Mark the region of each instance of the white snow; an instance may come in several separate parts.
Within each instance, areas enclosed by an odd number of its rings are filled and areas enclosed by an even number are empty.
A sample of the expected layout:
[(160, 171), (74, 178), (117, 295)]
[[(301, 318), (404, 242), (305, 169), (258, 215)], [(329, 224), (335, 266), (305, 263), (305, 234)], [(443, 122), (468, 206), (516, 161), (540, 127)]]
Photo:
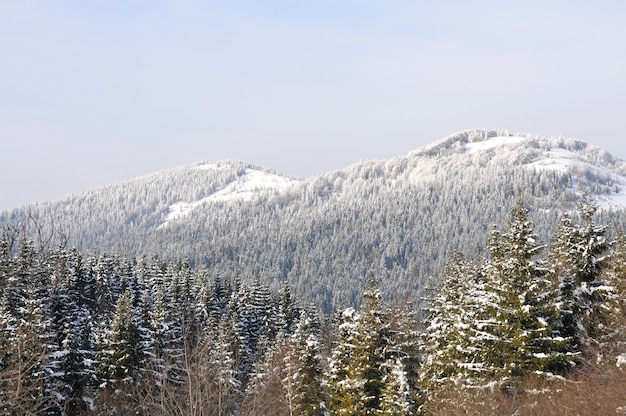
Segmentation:
[(216, 162), (213, 162), (209, 163), (202, 163), (195, 167), (195, 169), (200, 170), (219, 170), (230, 169), (231, 167), (229, 163)]
[(626, 368), (626, 353), (623, 353), (618, 356), (617, 357), (616, 361), (616, 365), (619, 369), (620, 368), (623, 366), (625, 366)]
[(521, 142), (527, 140), (527, 137), (510, 136), (505, 137), (494, 137), (484, 141), (468, 143), (465, 146), (465, 152), (470, 154), (491, 149), (499, 146), (507, 144), (508, 145)]
[(196, 167), (195, 169), (200, 170), (215, 170), (220, 169), (220, 165), (216, 163), (205, 163)]
[(298, 181), (289, 178), (256, 170), (246, 169), (244, 176), (228, 185), (224, 188), (207, 197), (202, 200), (203, 202), (210, 201), (250, 200), (262, 190), (271, 190), (279, 192), (288, 188)]
[(535, 162), (529, 164), (530, 167), (534, 167), (538, 170), (546, 170), (562, 172), (566, 172), (569, 167), (577, 163), (577, 156), (572, 152), (565, 149), (556, 148), (546, 152), (544, 157)]
[[(300, 182), (298, 180), (254, 169), (246, 169), (245, 174), (222, 189), (200, 200), (188, 202), (182, 201), (172, 204), (162, 224), (157, 228), (162, 228), (171, 222), (190, 214), (192, 210), (202, 204), (210, 202), (247, 201), (251, 200), (264, 191), (279, 193)], [(200, 165), (196, 168), (201, 170), (217, 169), (221, 168), (217, 163)]]
[[(621, 175), (617, 175), (608, 169), (589, 163), (573, 152), (560, 148), (553, 148), (535, 162), (528, 164), (529, 167), (542, 171), (544, 170), (553, 171), (564, 173), (568, 172), (572, 167), (577, 166), (589, 170), (595, 174), (611, 177), (618, 186), (619, 190), (610, 194), (606, 194), (596, 195), (595, 199), (601, 209), (610, 210), (619, 210), (626, 209), (626, 177)], [(574, 188), (576, 188), (579, 181), (575, 174), (572, 178)]]
[(625, 190), (626, 182), (625, 180), (620, 186), (620, 191), (614, 193), (606, 195), (600, 195), (596, 197), (598, 203), (600, 208), (607, 210), (619, 210), (626, 209), (626, 194)]

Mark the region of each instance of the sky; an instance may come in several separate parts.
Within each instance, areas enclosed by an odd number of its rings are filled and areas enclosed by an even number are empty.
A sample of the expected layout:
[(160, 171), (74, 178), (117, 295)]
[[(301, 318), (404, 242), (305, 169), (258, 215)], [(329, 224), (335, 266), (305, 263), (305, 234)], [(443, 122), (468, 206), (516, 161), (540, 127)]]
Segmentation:
[(476, 128), (503, 128), (512, 132), (577, 138), (603, 148), (626, 160), (626, 139), (623, 127), (626, 116), (626, 2), (620, 0), (570, 1), (376, 0), (237, 0), (221, 1), (199, 0), (52, 1), (8, 0), (0, 2), (0, 210), (56, 199), (91, 188), (198, 161), (243, 160), (281, 173), (304, 178), (360, 162), (402, 155), (461, 130)]

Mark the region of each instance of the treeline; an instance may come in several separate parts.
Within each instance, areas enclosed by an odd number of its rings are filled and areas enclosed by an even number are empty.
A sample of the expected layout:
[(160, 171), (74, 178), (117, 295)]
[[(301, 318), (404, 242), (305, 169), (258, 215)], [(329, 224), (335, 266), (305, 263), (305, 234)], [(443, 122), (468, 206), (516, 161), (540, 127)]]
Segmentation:
[(492, 230), (487, 257), (468, 260), (459, 253), (450, 258), (444, 276), (429, 300), (428, 311), (417, 310), (411, 296), (384, 306), (377, 276), (368, 275), (359, 303), (326, 316), (294, 297), (287, 279), (278, 290), (271, 290), (262, 276), (211, 275), (205, 267), (193, 268), (187, 261), (167, 261), (157, 255), (147, 258), (86, 254), (62, 244), (53, 249), (5, 229), (0, 241), (0, 413), (10, 415), (35, 414), (63, 415), (86, 414), (205, 415), (404, 415), (436, 413), (451, 385), (466, 392), (492, 388), (515, 393), (529, 377), (544, 380), (567, 377), (573, 370), (602, 356), (606, 362), (624, 356), (626, 349), (626, 238), (621, 230), (611, 242), (608, 227), (595, 223), (595, 207), (584, 198), (577, 216), (564, 215), (549, 245), (540, 245), (527, 211), (520, 202), (513, 210), (508, 225)]

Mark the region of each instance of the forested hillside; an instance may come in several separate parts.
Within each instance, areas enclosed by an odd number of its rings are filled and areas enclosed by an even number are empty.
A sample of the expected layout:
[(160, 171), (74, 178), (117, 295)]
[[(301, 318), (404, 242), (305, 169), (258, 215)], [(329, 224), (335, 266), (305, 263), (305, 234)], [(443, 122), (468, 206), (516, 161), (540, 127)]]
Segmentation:
[[(598, 221), (596, 206), (584, 196), (574, 214), (563, 213), (548, 245), (540, 243), (528, 210), (519, 199), (502, 227), (491, 228), (486, 256), (463, 257), (459, 252), (448, 257), (441, 290), (431, 293), (426, 310), (416, 308), (414, 294), (383, 301), (379, 276), (372, 274), (356, 290), (363, 294), (361, 304), (326, 315), (292, 293), (289, 280), (282, 281), (279, 291), (272, 291), (262, 277), (212, 273), (205, 266), (192, 268), (188, 261), (168, 261), (156, 255), (141, 258), (114, 254), (84, 254), (62, 241), (57, 247), (48, 246), (49, 238), (32, 241), (20, 230), (3, 227), (0, 236), (0, 410), (1, 414), (93, 415), (321, 415), (506, 414), (563, 414), (563, 409), (575, 406), (585, 414), (614, 414), (624, 410), (626, 352), (626, 235)], [(603, 374), (585, 383), (585, 374)], [(602, 381), (601, 399), (597, 394), (596, 381)]]
[(367, 161), (305, 180), (297, 180), (239, 162), (201, 163), (165, 171), (47, 203), (31, 205), (0, 214), (0, 223), (16, 229), (25, 228), (30, 236), (55, 230), (67, 238), (68, 246), (99, 253), (117, 252), (132, 256), (150, 256), (155, 253), (167, 260), (188, 259), (192, 267), (205, 267), (210, 275), (232, 276), (238, 272), (245, 280), (260, 276), (274, 291), (288, 278), (295, 294), (329, 312), (338, 306), (356, 305), (360, 298), (359, 286), (372, 274), (378, 277), (385, 296), (423, 291), (431, 277), (437, 278), (456, 249), (470, 256), (485, 251), (492, 225), (503, 225), (517, 198), (522, 198), (529, 207), (540, 240), (545, 242), (558, 224), (560, 211), (571, 211), (582, 194), (589, 192), (602, 208), (598, 214), (602, 221), (613, 226), (624, 222), (626, 167), (624, 162), (595, 147), (577, 140), (509, 134), (505, 131), (465, 131), (401, 157), (383, 161)]

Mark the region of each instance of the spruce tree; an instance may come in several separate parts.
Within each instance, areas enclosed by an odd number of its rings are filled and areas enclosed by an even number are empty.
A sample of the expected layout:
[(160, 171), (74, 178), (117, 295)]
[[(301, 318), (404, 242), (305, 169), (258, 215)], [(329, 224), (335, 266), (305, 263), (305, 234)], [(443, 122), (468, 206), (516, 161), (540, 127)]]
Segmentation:
[(291, 371), (287, 371), (289, 382), (293, 384), (292, 401), (294, 414), (305, 416), (323, 416), (326, 410), (324, 393), (322, 389), (322, 370), (320, 346), (312, 320), (307, 312), (303, 312), (300, 317), (291, 340), (292, 347), (288, 354), (288, 359), (291, 364)]
[(411, 414), (412, 406), (411, 388), (408, 382), (404, 366), (400, 358), (394, 360), (390, 359), (386, 364), (386, 374), (383, 381), (384, 385), (381, 391), (380, 408), (380, 414), (386, 416), (407, 416)]
[(484, 330), (492, 337), (486, 339), (484, 361), (489, 372), (498, 379), (505, 381), (537, 371), (543, 371), (551, 366), (552, 362), (559, 359), (559, 354), (551, 343), (551, 319), (554, 305), (548, 295), (550, 291), (550, 283), (546, 276), (548, 271), (537, 256), (544, 247), (537, 244), (537, 237), (529, 220), (527, 210), (520, 201), (512, 212), (512, 217), (505, 232), (494, 231), (489, 243), (490, 261), (485, 269), (486, 283), (487, 290), (495, 295), (494, 302), (487, 305), (486, 311), (493, 319), (493, 325), (487, 325)]
[(134, 317), (133, 308), (133, 297), (130, 290), (126, 290), (118, 299), (109, 329), (106, 334), (96, 358), (100, 368), (100, 376), (105, 385), (114, 384), (121, 382), (133, 382), (139, 377), (139, 371), (143, 358), (142, 339), (140, 330)]
[(360, 362), (363, 357), (359, 355), (358, 347), (359, 339), (358, 333), (361, 317), (354, 308), (347, 308), (342, 313), (342, 321), (337, 330), (337, 338), (336, 345), (333, 349), (329, 361), (329, 370), (325, 382), (329, 395), (329, 411), (331, 416), (367, 415), (367, 410), (363, 403), (365, 381), (363, 377), (363, 370)]
[(496, 320), (486, 310), (497, 302), (496, 294), (487, 289), (484, 271), (484, 264), (479, 265), (465, 259), (460, 252), (456, 252), (446, 267), (442, 287), (437, 296), (433, 299), (425, 330), (422, 335), (424, 359), (422, 371), (420, 375), (421, 385), (425, 392), (431, 392), (436, 386), (450, 382), (470, 382), (484, 377), (487, 365), (485, 356), (489, 350), (489, 343), (495, 339), (488, 329), (496, 325)]
[(330, 415), (368, 415), (381, 414), (381, 402), (383, 391), (386, 387), (385, 382), (390, 369), (387, 365), (389, 353), (388, 349), (390, 340), (389, 325), (383, 313), (381, 301), (381, 295), (377, 282), (371, 278), (363, 294), (363, 301), (362, 310), (360, 314), (350, 308), (346, 309), (343, 314), (343, 322), (339, 328), (339, 338), (331, 356), (329, 376), (327, 381), (330, 397)]
[(241, 382), (237, 376), (234, 348), (235, 334), (228, 319), (224, 315), (221, 319), (214, 336), (210, 343), (211, 347), (209, 353), (209, 365), (213, 372), (213, 388), (215, 392), (216, 400), (216, 405), (219, 409), (219, 413), (224, 415), (235, 414), (241, 397)]

